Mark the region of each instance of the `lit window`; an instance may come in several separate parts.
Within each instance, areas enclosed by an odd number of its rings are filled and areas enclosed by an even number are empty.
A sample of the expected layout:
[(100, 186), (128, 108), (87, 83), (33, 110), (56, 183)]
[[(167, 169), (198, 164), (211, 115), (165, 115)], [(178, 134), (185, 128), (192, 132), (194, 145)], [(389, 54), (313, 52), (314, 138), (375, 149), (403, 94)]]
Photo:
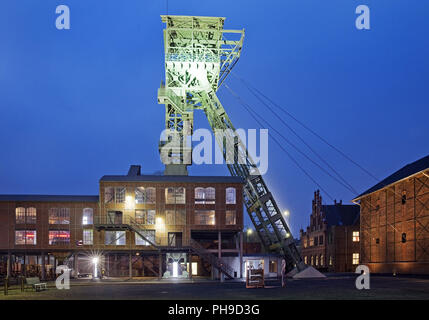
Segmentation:
[(125, 231), (105, 231), (105, 245), (125, 245), (126, 243), (126, 235)]
[(310, 240), (309, 243), (310, 241), (309, 245), (310, 247), (314, 246), (314, 238), (312, 237), (308, 240)]
[(236, 189), (232, 187), (228, 187), (230, 188), (226, 188), (226, 204), (236, 204)]
[(316, 255), (315, 264), (317, 267), (319, 264), (319, 256)]
[(83, 232), (83, 245), (92, 245), (93, 243), (93, 230), (91, 229), (84, 229)]
[(143, 187), (137, 187), (135, 190), (135, 203), (138, 204), (144, 204), (145, 202), (145, 188)]
[(49, 231), (49, 245), (54, 245), (69, 244), (70, 242), (70, 231), (62, 230), (58, 230), (54, 231)]
[(352, 264), (354, 265), (358, 265), (359, 263), (359, 253), (353, 253), (352, 258)]
[(352, 236), (352, 241), (354, 242), (358, 242), (360, 241), (359, 236), (359, 231), (353, 231)]
[(93, 209), (91, 208), (85, 208), (83, 209), (82, 224), (84, 225), (88, 225), (93, 224)]
[(154, 210), (136, 210), (135, 213), (135, 219), (138, 224), (149, 225), (154, 225), (155, 223), (155, 219), (156, 211)]
[(15, 244), (18, 245), (36, 245), (37, 241), (37, 234), (35, 230), (31, 230), (23, 231), (25, 230), (20, 231), (16, 230), (18, 231), (15, 231)]
[(166, 204), (185, 204), (186, 202), (186, 197), (185, 188), (181, 187), (173, 188), (175, 187), (170, 187), (165, 189), (165, 196)]
[(235, 225), (236, 223), (236, 211), (234, 210), (227, 210), (226, 213), (226, 217), (225, 224), (228, 225)]
[(15, 211), (16, 215), (16, 223), (19, 224), (26, 224), (24, 223), (31, 224), (35, 224), (36, 222), (36, 208), (31, 207), (29, 208), (18, 207)]
[(118, 203), (123, 203), (125, 202), (126, 192), (126, 188), (122, 187), (118, 187), (116, 188), (115, 189), (115, 202)]
[(304, 259), (304, 263), (307, 264), (308, 260), (307, 261), (307, 256), (305, 256)]
[(215, 211), (213, 210), (196, 210), (195, 213), (195, 224), (198, 225), (215, 225)]
[(114, 188), (112, 187), (106, 187), (105, 189), (105, 193), (104, 197), (105, 203), (113, 203), (114, 201)]
[(311, 256), (310, 260), (310, 264), (313, 265), (314, 265), (314, 256)]
[(26, 209), (26, 223), (29, 224), (35, 224), (36, 222), (36, 208), (32, 207)]
[(198, 188), (195, 188), (195, 203), (198, 204), (215, 204), (215, 188), (211, 187), (204, 188), (200, 187), (196, 187)]
[(156, 189), (153, 187), (146, 187), (148, 188), (142, 187), (137, 187), (135, 190), (135, 203), (138, 204), (146, 204), (144, 203), (150, 204), (154, 204), (156, 200)]
[(16, 223), (19, 224), (24, 224), (25, 222), (25, 208), (21, 207), (17, 207), (19, 208), (16, 208)]
[(68, 208), (53, 208), (49, 209), (49, 224), (70, 224), (70, 209)]
[(320, 265), (323, 266), (324, 266), (325, 262), (324, 264), (324, 257), (323, 253), (320, 257)]
[[(139, 232), (147, 239), (153, 243), (155, 243), (155, 230), (143, 230)], [(151, 244), (142, 237), (139, 233), (135, 233), (135, 244), (137, 245), (150, 246)]]
[(331, 255), (329, 258), (329, 265), (332, 266), (333, 264), (333, 258)]

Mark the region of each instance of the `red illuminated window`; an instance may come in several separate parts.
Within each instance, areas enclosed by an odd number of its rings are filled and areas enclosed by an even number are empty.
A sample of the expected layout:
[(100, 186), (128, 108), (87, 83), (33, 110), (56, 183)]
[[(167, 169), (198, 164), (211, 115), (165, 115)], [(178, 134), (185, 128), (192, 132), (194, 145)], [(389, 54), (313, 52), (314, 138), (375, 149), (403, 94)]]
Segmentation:
[(70, 231), (57, 230), (55, 231), (49, 231), (49, 245), (54, 245), (69, 244), (70, 242)]

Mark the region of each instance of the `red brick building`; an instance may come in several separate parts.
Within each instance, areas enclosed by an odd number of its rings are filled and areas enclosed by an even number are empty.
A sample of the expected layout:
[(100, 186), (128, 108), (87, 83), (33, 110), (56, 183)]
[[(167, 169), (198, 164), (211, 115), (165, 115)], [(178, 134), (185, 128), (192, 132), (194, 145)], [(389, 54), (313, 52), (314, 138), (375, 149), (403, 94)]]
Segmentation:
[(304, 230), (300, 229), (301, 255), (305, 263), (314, 267), (320, 271), (337, 272), (350, 272), (354, 271), (359, 262), (360, 243), (359, 240), (359, 206), (355, 205), (345, 205), (341, 202), (336, 202), (332, 205), (323, 205), (321, 196), (318, 189), (314, 194), (314, 198), (312, 202), (312, 212), (310, 216), (310, 225)]
[(429, 155), (400, 169), (360, 195), (352, 201), (360, 204), (361, 208), (361, 263), (367, 265), (371, 272), (388, 273), (429, 274)]
[[(190, 277), (194, 275), (219, 275), (219, 268), (224, 268), (224, 274), (228, 273), (227, 266), (221, 263), (223, 257), (231, 256), (242, 257), (243, 201), (242, 197), (243, 180), (237, 177), (211, 176), (141, 175), (140, 166), (131, 166), (127, 175), (105, 176), (100, 179), (100, 195), (88, 196), (14, 195), (0, 195), (0, 275), (38, 275), (43, 278), (54, 275), (55, 265), (68, 264), (76, 274), (92, 272), (91, 255), (100, 256), (100, 268), (109, 276)], [(229, 270), (229, 275), (239, 278), (240, 272)]]

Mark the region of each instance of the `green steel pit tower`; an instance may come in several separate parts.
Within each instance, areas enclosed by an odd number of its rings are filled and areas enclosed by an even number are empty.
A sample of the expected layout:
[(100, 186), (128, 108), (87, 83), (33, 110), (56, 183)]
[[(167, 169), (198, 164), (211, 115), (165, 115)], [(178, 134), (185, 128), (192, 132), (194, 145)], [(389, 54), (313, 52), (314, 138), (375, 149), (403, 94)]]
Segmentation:
[(193, 129), (193, 112), (197, 109), (204, 111), (227, 165), (231, 175), (241, 177), (245, 180), (244, 200), (248, 213), (262, 243), (266, 250), (282, 253), (287, 263), (288, 271), (296, 267), (299, 272), (306, 267), (298, 252), (289, 228), (268, 188), (253, 161), (248, 154), (246, 147), (235, 133), (235, 129), (217, 96), (216, 92), (239, 59), (244, 39), (244, 30), (227, 30), (223, 28), (225, 19), (220, 17), (180, 16), (162, 15), (162, 20), (166, 25), (164, 32), (165, 60), (165, 81), (158, 90), (158, 104), (165, 104), (166, 116), (165, 122), (166, 130), (165, 141), (161, 141), (159, 146), (161, 159), (166, 166), (165, 175), (180, 175), (187, 174), (187, 166), (192, 163), (192, 146), (188, 141)]

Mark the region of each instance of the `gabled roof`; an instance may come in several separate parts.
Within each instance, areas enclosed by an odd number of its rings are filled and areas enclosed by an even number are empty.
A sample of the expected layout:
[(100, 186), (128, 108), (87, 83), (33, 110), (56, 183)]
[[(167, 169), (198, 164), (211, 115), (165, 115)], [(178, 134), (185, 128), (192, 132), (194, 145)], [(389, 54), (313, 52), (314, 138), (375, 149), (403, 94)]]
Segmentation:
[(84, 196), (78, 195), (0, 195), (0, 201), (5, 201), (28, 202), (99, 202), (99, 196), (83, 195)]
[(429, 168), (429, 155), (422, 158), (412, 163), (408, 164), (394, 173), (361, 194), (351, 201), (359, 200), (362, 197), (369, 194), (384, 188), (394, 183), (413, 175), (425, 170)]
[(348, 226), (355, 225), (358, 220), (359, 220), (360, 208), (358, 205), (349, 205), (335, 204), (333, 205), (322, 205), (322, 211), (324, 214), (328, 227), (333, 226)]

